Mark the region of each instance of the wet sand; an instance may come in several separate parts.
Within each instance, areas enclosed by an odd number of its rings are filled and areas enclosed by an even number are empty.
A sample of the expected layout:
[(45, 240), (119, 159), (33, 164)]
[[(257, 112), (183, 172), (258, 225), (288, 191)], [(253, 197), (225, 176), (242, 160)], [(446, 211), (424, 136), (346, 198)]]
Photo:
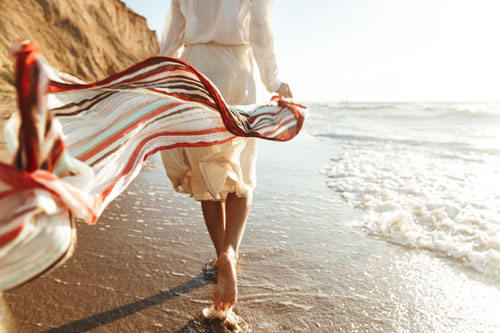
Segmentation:
[[(241, 271), (239, 275), (239, 300), (236, 310), (255, 332), (475, 332), (500, 330), (500, 320), (497, 307), (500, 302), (500, 284), (447, 259), (419, 250), (413, 250), (365, 236), (362, 231), (354, 229), (346, 223), (361, 216), (325, 185), (327, 178), (319, 173), (319, 169), (338, 154), (338, 147), (304, 133), (289, 143), (260, 142), (257, 190), (241, 249)], [(204, 225), (198, 202), (173, 192), (156, 157), (152, 157), (132, 185), (110, 205), (95, 226), (78, 224), (78, 244), (75, 255), (62, 267), (26, 285), (6, 293), (4, 297), (21, 332), (200, 332), (217, 330), (200, 320), (201, 310), (210, 305), (214, 283), (206, 279), (202, 269), (215, 255)]]

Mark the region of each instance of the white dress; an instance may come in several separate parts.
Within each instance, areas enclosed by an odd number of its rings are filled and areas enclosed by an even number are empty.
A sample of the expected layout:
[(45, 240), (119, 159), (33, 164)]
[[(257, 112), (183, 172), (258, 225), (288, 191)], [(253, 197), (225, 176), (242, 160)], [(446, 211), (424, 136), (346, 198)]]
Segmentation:
[[(256, 102), (256, 84), (254, 78), (254, 58), (258, 66), (262, 82), (270, 93), (276, 91), (280, 85), (273, 48), (273, 38), (270, 20), (273, 0), (172, 0), (170, 10), (165, 21), (161, 44), (161, 56), (178, 57), (182, 51), (180, 58), (190, 63), (214, 83), (227, 103), (233, 105), (252, 104)], [(257, 153), (257, 139), (238, 137), (224, 144), (207, 147), (179, 148), (163, 151), (162, 158), (168, 176), (177, 191), (190, 194), (197, 200), (225, 200), (228, 193), (234, 193), (239, 197), (244, 197), (253, 190), (256, 184), (255, 168)]]

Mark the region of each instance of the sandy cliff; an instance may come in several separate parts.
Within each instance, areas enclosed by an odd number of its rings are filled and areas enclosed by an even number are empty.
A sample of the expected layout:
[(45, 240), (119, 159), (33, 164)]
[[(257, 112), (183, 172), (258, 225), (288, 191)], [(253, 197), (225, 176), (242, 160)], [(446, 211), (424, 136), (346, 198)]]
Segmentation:
[(115, 73), (159, 52), (159, 44), (155, 33), (149, 29), (144, 18), (127, 8), (125, 4), (118, 0), (0, 0), (0, 161), (5, 161), (5, 146), (2, 133), (5, 122), (16, 107), (13, 85), (13, 59), (10, 54), (10, 48), (13, 41), (19, 38), (30, 39), (36, 43), (49, 64), (61, 71), (72, 74), (86, 81), (94, 81)]
[(155, 33), (148, 28), (145, 19), (126, 7), (124, 3), (117, 0), (0, 0), (0, 69), (3, 79), (8, 81), (12, 71), (12, 59), (10, 55), (10, 46), (15, 39), (20, 38), (30, 39), (36, 43), (47, 60), (52, 66), (62, 71), (67, 72), (87, 81), (97, 80), (126, 68), (132, 64), (158, 53), (159, 49), (158, 41)]

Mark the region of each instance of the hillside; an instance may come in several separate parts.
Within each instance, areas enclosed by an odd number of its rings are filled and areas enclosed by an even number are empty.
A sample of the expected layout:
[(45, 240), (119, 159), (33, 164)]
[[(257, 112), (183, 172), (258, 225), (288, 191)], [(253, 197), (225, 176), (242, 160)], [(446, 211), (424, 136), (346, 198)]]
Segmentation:
[(6, 81), (10, 81), (12, 74), (12, 59), (10, 55), (10, 47), (13, 41), (19, 38), (28, 39), (36, 43), (47, 60), (49, 64), (61, 71), (72, 74), (86, 81), (93, 81), (110, 75), (148, 57), (155, 55), (159, 52), (158, 40), (155, 33), (148, 28), (145, 18), (135, 13), (119, 0), (80, 0), (76, 1), (60, 0), (0, 0), (0, 76)]
[(126, 7), (124, 3), (117, 0), (0, 0), (0, 161), (7, 161), (5, 155), (5, 144), (3, 140), (3, 129), (5, 122), (16, 107), (13, 83), (13, 59), (9, 53), (13, 41), (19, 38), (28, 39), (36, 43), (50, 65), (61, 71), (72, 74), (86, 81), (94, 81), (110, 75), (144, 59), (159, 54), (159, 44), (155, 33), (149, 29), (144, 18)]

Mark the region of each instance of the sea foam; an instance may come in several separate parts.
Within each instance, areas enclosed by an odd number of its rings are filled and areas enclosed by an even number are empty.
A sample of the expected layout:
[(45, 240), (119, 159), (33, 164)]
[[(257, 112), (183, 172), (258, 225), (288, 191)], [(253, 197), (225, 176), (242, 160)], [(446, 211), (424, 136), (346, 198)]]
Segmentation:
[[(460, 122), (450, 125), (446, 116), (438, 121), (446, 124), (447, 132), (442, 135), (434, 135), (435, 129), (421, 128), (421, 144), (416, 144), (412, 137), (415, 129), (405, 131), (405, 124), (412, 115), (401, 116), (401, 106), (396, 106), (392, 113), (388, 110), (387, 115), (392, 115), (392, 124), (388, 125), (380, 114), (371, 116), (372, 123), (381, 122), (380, 127), (371, 129), (366, 126), (367, 113), (363, 113), (364, 121), (356, 121), (356, 114), (349, 110), (349, 118), (337, 117), (338, 126), (333, 125), (330, 130), (316, 135), (334, 140), (343, 147), (341, 154), (320, 171), (328, 177), (327, 185), (336, 191), (351, 205), (366, 212), (362, 218), (351, 223), (369, 234), (408, 247), (429, 250), (439, 255), (451, 258), (482, 273), (500, 277), (500, 185), (500, 155), (484, 149), (471, 149), (477, 137), (466, 138), (455, 134), (465, 131), (462, 127), (467, 125)], [(388, 127), (398, 125), (393, 119), (398, 117), (404, 120), (393, 131)], [(428, 110), (414, 116), (414, 122), (423, 115)], [(379, 128), (389, 128), (389, 132), (384, 134)], [(346, 127), (352, 135), (344, 136)], [(439, 142), (445, 135), (447, 141)], [(499, 143), (498, 136), (494, 140)], [(428, 116), (435, 117), (435, 113)]]

